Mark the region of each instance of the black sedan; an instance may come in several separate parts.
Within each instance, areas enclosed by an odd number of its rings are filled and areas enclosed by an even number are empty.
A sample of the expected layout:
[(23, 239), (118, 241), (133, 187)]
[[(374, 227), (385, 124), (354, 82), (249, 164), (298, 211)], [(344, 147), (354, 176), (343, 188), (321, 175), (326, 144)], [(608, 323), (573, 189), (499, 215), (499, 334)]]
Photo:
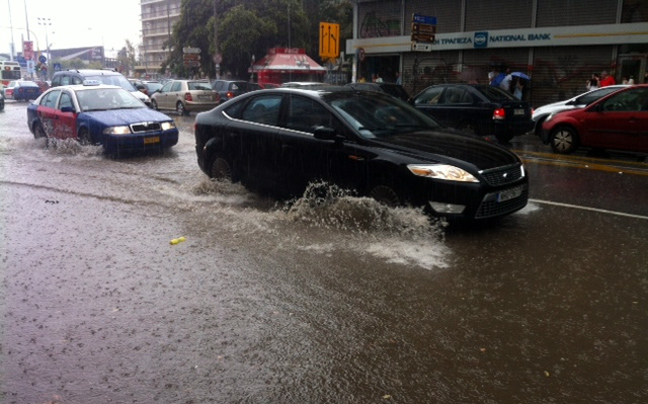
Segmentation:
[(509, 93), (497, 88), (486, 85), (456, 84), (442, 84), (429, 87), (412, 98), (411, 102), (416, 108), (438, 120), (442, 124), (481, 136), (494, 136), (499, 141), (504, 143), (508, 142), (516, 136), (525, 134), (533, 129), (532, 110), (528, 102), (518, 100)]
[(196, 151), (199, 167), (210, 177), (244, 184), (253, 189), (261, 189), (287, 195), (300, 195), (310, 182), (322, 180), (373, 198), (390, 206), (407, 205), (424, 207), (430, 214), (449, 218), (482, 219), (504, 216), (525, 207), (528, 199), (528, 179), (521, 161), (515, 154), (504, 148), (475, 137), (453, 133), (406, 103), (385, 94), (359, 91), (348, 88), (332, 86), (316, 89), (280, 88), (245, 94), (210, 111), (199, 113), (195, 120)]

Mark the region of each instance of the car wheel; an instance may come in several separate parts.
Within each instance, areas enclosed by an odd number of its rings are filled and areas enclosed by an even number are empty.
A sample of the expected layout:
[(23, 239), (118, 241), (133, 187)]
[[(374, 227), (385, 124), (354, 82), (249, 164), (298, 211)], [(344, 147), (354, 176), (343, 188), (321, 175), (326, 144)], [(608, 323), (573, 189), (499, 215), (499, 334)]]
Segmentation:
[(550, 135), (550, 144), (554, 152), (561, 154), (569, 154), (574, 152), (578, 147), (578, 135), (575, 129), (571, 127), (567, 126), (561, 126), (552, 131)]
[(401, 205), (402, 203), (401, 199), (396, 191), (393, 186), (384, 183), (372, 187), (368, 195), (370, 197), (374, 199), (378, 202), (387, 206), (392, 207), (396, 207)]
[(184, 104), (180, 101), (178, 101), (176, 105), (176, 110), (179, 115), (189, 115), (189, 112), (185, 109)]
[(81, 128), (79, 131), (78, 136), (78, 140), (81, 145), (86, 146), (91, 145), (93, 144), (92, 139), (89, 132), (87, 128)]
[(218, 154), (215, 157), (211, 165), (209, 174), (210, 178), (220, 181), (227, 182), (233, 182), (232, 166), (228, 160), (222, 155)]
[(151, 99), (151, 103), (152, 109), (157, 110), (159, 110), (158, 105), (155, 99)]
[(40, 124), (35, 124), (34, 127), (34, 135), (35, 139), (44, 138), (46, 137), (46, 135), (43, 128)]

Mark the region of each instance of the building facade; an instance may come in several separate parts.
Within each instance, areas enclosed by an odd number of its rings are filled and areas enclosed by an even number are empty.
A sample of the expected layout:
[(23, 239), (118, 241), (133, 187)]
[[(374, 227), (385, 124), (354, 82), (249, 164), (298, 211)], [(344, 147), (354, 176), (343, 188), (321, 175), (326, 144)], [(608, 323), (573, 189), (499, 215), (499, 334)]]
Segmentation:
[[(623, 79), (632, 77), (635, 83), (643, 83), (648, 67), (648, 2), (644, 0), (500, 0), (496, 2), (488, 0), (394, 0), (372, 1), (356, 0), (354, 6), (354, 36), (346, 44), (346, 53), (354, 56), (353, 79), (369, 78), (375, 73), (386, 79), (395, 79), (397, 72), (401, 72), (404, 86), (413, 94), (432, 84), (451, 82), (488, 82), (488, 72), (494, 68), (504, 66), (531, 76), (531, 83), (527, 97), (534, 105), (541, 105), (586, 92), (585, 82), (593, 74), (607, 69), (619, 84)], [(412, 23), (414, 14), (434, 20), (436, 32), (433, 39), (427, 38), (413, 46)]]
[(160, 71), (162, 63), (169, 57), (171, 50), (166, 44), (170, 42), (173, 26), (179, 20), (181, 13), (181, 0), (140, 0), (141, 12), (142, 36), (142, 42), (139, 47), (140, 63), (136, 68), (136, 72), (141, 75), (154, 77), (158, 75)]

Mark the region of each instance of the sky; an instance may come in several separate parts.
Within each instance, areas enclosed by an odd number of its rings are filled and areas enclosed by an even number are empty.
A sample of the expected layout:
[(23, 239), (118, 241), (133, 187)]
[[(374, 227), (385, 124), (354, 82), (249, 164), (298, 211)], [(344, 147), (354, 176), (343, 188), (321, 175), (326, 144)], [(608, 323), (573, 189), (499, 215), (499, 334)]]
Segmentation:
[[(27, 40), (27, 20), (30, 32), (30, 38), (34, 43), (34, 51), (38, 41), (41, 51), (46, 48), (45, 42), (49, 42), (52, 49), (61, 49), (96, 46), (105, 46), (106, 57), (116, 57), (117, 51), (124, 47), (127, 39), (136, 47), (141, 43), (140, 0), (113, 0), (97, 2), (90, 0), (0, 0), (0, 53), (10, 53), (12, 37), (16, 52), (20, 51), (22, 39)], [(39, 19), (50, 18), (51, 25), (39, 25)]]

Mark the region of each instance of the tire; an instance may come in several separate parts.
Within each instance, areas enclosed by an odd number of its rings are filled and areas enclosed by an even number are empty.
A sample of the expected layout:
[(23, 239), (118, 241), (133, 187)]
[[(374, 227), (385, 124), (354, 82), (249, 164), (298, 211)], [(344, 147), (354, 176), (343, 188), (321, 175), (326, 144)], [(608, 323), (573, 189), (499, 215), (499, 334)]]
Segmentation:
[(94, 144), (87, 128), (81, 128), (79, 131), (78, 136), (78, 140), (81, 145), (85, 146), (92, 145)]
[(578, 148), (579, 140), (579, 136), (575, 129), (569, 126), (559, 126), (550, 133), (549, 142), (554, 152), (560, 154), (571, 154)]
[(188, 116), (189, 114), (189, 112), (185, 109), (184, 104), (180, 101), (178, 101), (176, 105), (176, 110), (178, 114), (184, 116)]
[(229, 160), (220, 154), (217, 154), (213, 160), (210, 166), (209, 177), (215, 180), (219, 181), (233, 183), (233, 174), (232, 165)]
[(152, 109), (157, 110), (159, 110), (158, 105), (155, 99), (151, 99), (151, 103)]
[(44, 138), (46, 137), (46, 135), (43, 128), (41, 124), (38, 123), (34, 125), (34, 135), (35, 139)]
[(389, 207), (396, 207), (402, 205), (402, 201), (398, 193), (390, 183), (386, 182), (373, 186), (370, 190), (368, 196), (374, 199), (378, 202)]

